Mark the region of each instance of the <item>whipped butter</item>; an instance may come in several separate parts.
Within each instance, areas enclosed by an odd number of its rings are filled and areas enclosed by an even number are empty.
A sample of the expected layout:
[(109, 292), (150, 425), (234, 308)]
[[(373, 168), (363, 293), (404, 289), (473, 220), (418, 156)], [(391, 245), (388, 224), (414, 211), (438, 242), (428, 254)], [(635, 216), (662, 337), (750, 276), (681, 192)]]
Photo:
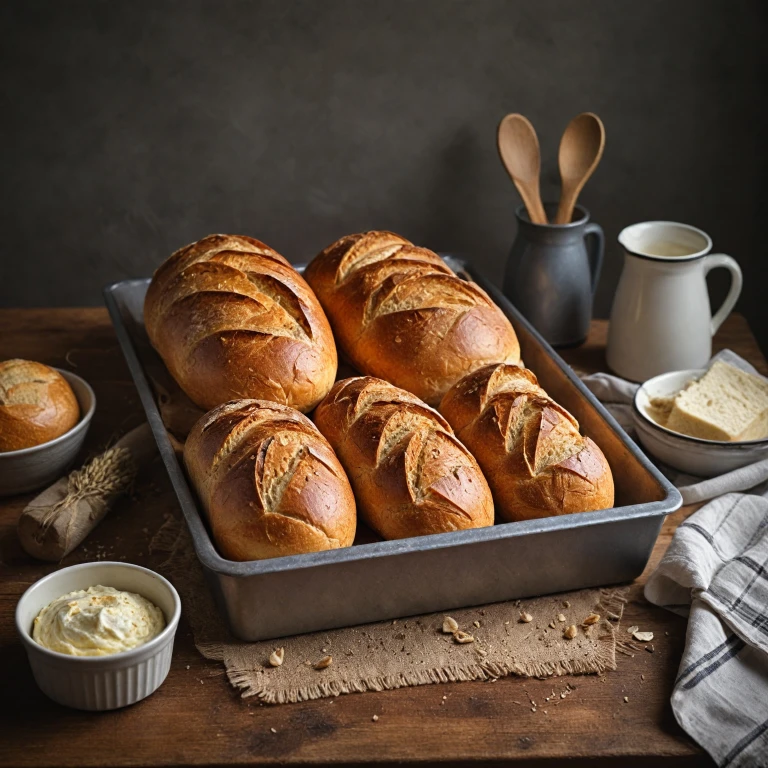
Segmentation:
[(103, 656), (122, 652), (141, 646), (158, 635), (165, 628), (165, 619), (161, 610), (141, 595), (99, 585), (66, 594), (47, 605), (34, 620), (33, 639), (40, 645), (52, 651), (75, 656)]

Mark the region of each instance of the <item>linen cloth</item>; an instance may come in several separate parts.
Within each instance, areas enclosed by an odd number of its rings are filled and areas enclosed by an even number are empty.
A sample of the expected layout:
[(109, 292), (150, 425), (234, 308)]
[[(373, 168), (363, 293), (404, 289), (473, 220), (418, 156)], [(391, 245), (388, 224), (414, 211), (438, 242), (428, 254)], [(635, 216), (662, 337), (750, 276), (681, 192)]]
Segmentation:
[[(660, 467), (681, 492), (685, 504), (713, 499), (678, 527), (669, 548), (645, 586), (645, 596), (650, 602), (689, 618), (685, 649), (671, 698), (672, 710), (680, 726), (710, 754), (719, 766), (732, 768), (768, 766), (768, 459), (720, 476), (705, 480)], [(637, 385), (603, 373), (584, 377), (585, 383), (628, 431), (633, 434), (631, 404)], [(727, 350), (715, 358), (757, 373), (755, 369), (735, 354)]]

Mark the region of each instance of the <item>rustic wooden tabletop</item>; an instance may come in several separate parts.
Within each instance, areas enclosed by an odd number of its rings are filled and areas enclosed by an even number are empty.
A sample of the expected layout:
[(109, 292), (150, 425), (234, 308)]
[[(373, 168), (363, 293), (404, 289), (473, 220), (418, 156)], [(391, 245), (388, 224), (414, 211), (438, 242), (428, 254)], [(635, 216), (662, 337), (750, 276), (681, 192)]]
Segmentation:
[[(713, 763), (676, 725), (668, 701), (685, 639), (686, 621), (643, 601), (642, 582), (666, 549), (674, 529), (693, 509), (685, 508), (667, 520), (644, 575), (632, 586), (623, 624), (636, 624), (655, 633), (654, 651), (619, 657), (617, 670), (604, 675), (567, 678), (575, 694), (532, 713), (529, 699), (541, 701), (565, 681), (506, 678), (493, 684), (477, 682), (400, 689), (280, 706), (267, 706), (240, 698), (224, 678), (221, 667), (199, 655), (182, 616), (170, 675), (156, 695), (127, 709), (101, 714), (82, 713), (53, 704), (36, 687), (12, 618), (19, 595), (33, 582), (59, 566), (32, 561), (20, 548), (15, 529), (17, 516), (31, 496), (0, 499), (0, 677), (5, 705), (0, 723), (0, 766), (163, 766), (236, 765), (279, 762), (349, 764), (371, 762), (461, 763), (478, 761), (560, 765), (567, 758), (570, 765), (705, 766)], [(0, 359), (24, 357), (73, 370), (90, 381), (99, 404), (85, 450), (94, 450), (142, 421), (142, 410), (104, 309), (0, 309)], [(86, 542), (61, 564), (98, 559), (125, 560), (153, 567), (158, 561), (148, 551), (148, 543), (177, 502), (158, 458), (142, 476), (131, 498), (122, 499)], [(724, 323), (714, 346), (732, 348), (767, 374), (768, 367), (743, 317), (733, 315)], [(585, 371), (605, 370), (606, 321), (595, 321), (587, 344), (562, 354), (570, 363)]]

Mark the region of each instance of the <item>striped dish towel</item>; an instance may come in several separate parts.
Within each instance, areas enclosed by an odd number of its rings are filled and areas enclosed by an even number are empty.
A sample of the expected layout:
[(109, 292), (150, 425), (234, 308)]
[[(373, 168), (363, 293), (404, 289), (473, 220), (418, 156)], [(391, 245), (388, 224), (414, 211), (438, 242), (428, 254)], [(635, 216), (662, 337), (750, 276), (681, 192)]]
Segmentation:
[(708, 752), (719, 766), (732, 768), (768, 766), (768, 499), (758, 495), (727, 493), (704, 506), (679, 526), (667, 552), (645, 586), (645, 596), (652, 603), (689, 617), (685, 649), (671, 699), (674, 714), (681, 727)]

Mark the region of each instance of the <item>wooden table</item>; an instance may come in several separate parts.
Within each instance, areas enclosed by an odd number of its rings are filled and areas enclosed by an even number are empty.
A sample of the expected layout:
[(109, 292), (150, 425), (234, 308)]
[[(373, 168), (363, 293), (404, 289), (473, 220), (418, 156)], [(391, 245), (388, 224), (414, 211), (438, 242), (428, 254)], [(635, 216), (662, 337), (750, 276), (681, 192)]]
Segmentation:
[[(104, 714), (82, 713), (53, 704), (36, 688), (12, 618), (17, 600), (28, 585), (57, 567), (32, 561), (18, 545), (14, 523), (30, 496), (0, 499), (0, 678), (5, 711), (0, 720), (0, 766), (147, 766), (236, 765), (268, 762), (337, 763), (412, 761), (447, 764), (480, 760), (559, 765), (566, 758), (575, 758), (569, 765), (674, 766), (712, 765), (709, 759), (676, 725), (668, 701), (682, 651), (686, 628), (685, 620), (645, 603), (641, 584), (667, 547), (675, 526), (693, 510), (684, 509), (667, 520), (645, 574), (632, 587), (623, 625), (636, 624), (655, 633), (655, 651), (619, 657), (619, 669), (603, 676), (568, 677), (575, 694), (532, 713), (528, 697), (540, 702), (566, 681), (505, 678), (493, 684), (478, 682), (400, 689), (283, 706), (263, 706), (253, 699), (243, 701), (227, 682), (220, 666), (199, 656), (183, 618), (177, 637), (171, 673), (158, 693), (131, 708)], [(142, 421), (142, 410), (104, 309), (0, 310), (0, 359), (22, 357), (72, 369), (93, 384), (99, 405), (85, 449), (93, 450)], [(176, 501), (159, 459), (143, 475), (131, 499), (122, 500), (87, 541), (62, 564), (101, 558), (126, 560), (153, 567), (158, 561), (148, 554), (148, 543)], [(731, 315), (716, 338), (716, 348), (730, 347), (767, 373), (768, 368), (743, 318)], [(594, 321), (588, 344), (563, 354), (569, 362), (585, 370), (604, 370), (605, 321)]]

